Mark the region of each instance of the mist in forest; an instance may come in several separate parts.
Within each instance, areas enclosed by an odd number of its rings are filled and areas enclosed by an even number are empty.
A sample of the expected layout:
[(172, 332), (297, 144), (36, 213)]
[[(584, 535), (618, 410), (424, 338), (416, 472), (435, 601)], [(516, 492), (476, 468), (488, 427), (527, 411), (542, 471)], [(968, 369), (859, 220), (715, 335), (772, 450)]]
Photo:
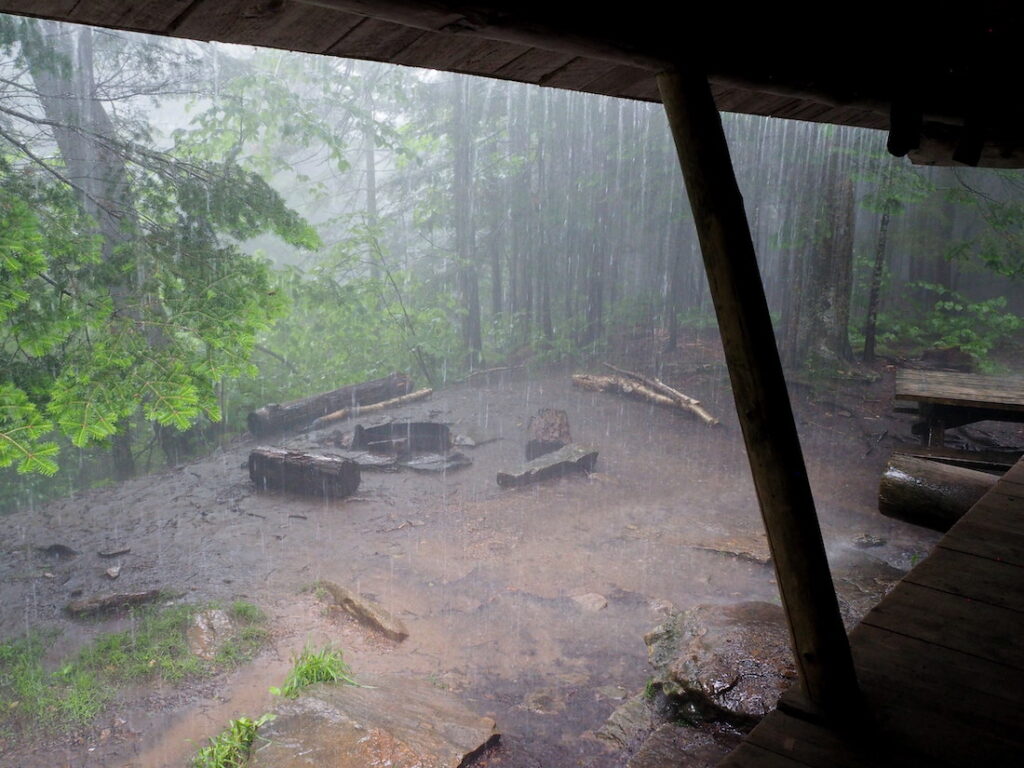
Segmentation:
[[(696, 237), (664, 116), (660, 106), (399, 67), (214, 44), (209, 45), (10, 18), (4, 21), (5, 78), (1, 94), (9, 278), (3, 305), (6, 430), (26, 428), (27, 441), (5, 442), (0, 459), (29, 473), (6, 472), (4, 506), (23, 504), (34, 494), (87, 486), (94, 470), (124, 478), (210, 439), (210, 432), (237, 432), (245, 413), (261, 405), (405, 369), (436, 386), (528, 350), (536, 361), (597, 357), (627, 328), (664, 335), (664, 349), (674, 348), (681, 328), (713, 325)], [(725, 121), (784, 360), (789, 368), (851, 364), (862, 356), (933, 347), (961, 347), (985, 364), (994, 347), (1020, 329), (1021, 297), (1009, 287), (1020, 271), (1021, 189), (1017, 175), (918, 167), (886, 155), (881, 132), (726, 114)], [(38, 475), (54, 475), (33, 491)]]

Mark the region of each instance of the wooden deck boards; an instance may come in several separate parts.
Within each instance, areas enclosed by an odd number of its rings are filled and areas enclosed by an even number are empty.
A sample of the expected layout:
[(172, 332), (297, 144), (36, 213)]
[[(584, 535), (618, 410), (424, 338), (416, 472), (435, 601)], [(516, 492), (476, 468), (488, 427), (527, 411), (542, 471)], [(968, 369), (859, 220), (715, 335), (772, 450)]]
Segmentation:
[(850, 635), (851, 648), (869, 715), (868, 722), (839, 729), (808, 721), (780, 709), (768, 715), (720, 765), (724, 768), (864, 768), (871, 766), (950, 766), (1015, 765), (1024, 762), (1024, 462), (1020, 461), (946, 534), (933, 554), (917, 565)]

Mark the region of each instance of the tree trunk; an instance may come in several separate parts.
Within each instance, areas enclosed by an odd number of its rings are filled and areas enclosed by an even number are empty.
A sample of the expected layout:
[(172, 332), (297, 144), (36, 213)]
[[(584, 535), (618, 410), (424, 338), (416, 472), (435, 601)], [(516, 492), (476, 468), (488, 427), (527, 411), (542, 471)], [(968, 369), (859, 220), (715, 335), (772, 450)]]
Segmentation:
[(473, 118), (468, 103), (468, 82), (464, 77), (452, 76), (453, 109), (452, 125), (450, 131), (453, 155), (453, 189), (455, 245), (458, 275), (458, 284), (465, 312), (462, 323), (463, 342), (467, 350), (467, 364), (470, 369), (483, 365), (479, 288), (479, 279), (474, 251), (474, 241), (472, 201), (473, 167)]
[(877, 324), (877, 318), (880, 300), (882, 278), (884, 270), (886, 249), (889, 225), (891, 216), (891, 206), (886, 203), (880, 218), (878, 235), (874, 260), (871, 275), (864, 334), (863, 359), (865, 363), (873, 363), (875, 359)]

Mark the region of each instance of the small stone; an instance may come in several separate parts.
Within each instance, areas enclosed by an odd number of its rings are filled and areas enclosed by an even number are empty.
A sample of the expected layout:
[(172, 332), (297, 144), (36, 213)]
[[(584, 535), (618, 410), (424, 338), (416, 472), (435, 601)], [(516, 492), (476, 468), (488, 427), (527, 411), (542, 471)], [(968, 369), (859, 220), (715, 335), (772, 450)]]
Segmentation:
[(591, 612), (597, 612), (607, 607), (607, 599), (602, 595), (595, 593), (589, 593), (573, 596), (572, 600), (578, 604), (584, 611)]
[(627, 690), (621, 686), (613, 685), (606, 685), (597, 689), (597, 694), (603, 698), (618, 701), (625, 700), (628, 695)]
[(111, 728), (105, 728), (101, 730), (99, 736), (99, 740), (102, 742), (106, 741), (110, 738), (111, 734)]
[(865, 532), (853, 538), (852, 542), (855, 547), (862, 548), (870, 548), (883, 546), (888, 542), (884, 538), (875, 536)]
[(121, 570), (121, 566), (116, 566), (105, 569), (105, 575), (112, 580), (118, 578), (120, 574)]

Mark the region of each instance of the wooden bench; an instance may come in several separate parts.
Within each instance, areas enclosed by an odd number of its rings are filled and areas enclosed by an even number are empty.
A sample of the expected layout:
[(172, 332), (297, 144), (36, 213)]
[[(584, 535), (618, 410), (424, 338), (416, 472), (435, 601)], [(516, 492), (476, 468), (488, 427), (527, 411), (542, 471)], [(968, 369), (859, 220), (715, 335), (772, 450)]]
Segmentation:
[(896, 373), (895, 400), (913, 402), (922, 419), (913, 431), (920, 434), (924, 445), (935, 447), (943, 446), (945, 429), (986, 420), (1024, 422), (1024, 378), (1008, 376), (989, 376), (941, 371), (902, 369)]

